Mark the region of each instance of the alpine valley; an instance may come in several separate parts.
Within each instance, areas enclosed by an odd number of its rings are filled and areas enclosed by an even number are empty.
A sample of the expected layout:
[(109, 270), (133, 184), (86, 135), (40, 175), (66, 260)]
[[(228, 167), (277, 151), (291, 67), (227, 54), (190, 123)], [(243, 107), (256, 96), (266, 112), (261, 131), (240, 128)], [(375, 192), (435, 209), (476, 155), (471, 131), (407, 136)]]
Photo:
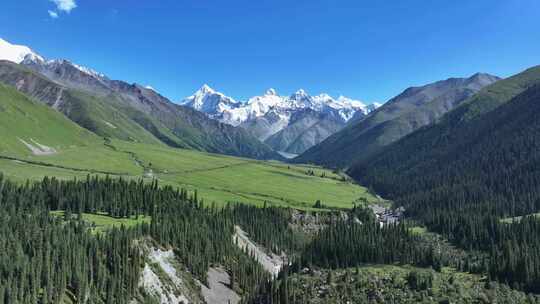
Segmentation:
[[(44, 1), (35, 7), (49, 6), (48, 19), (39, 23), (31, 18), (35, 6), (7, 0), (0, 17), (19, 21), (6, 31), (8, 36), (34, 37), (40, 51), (0, 39), (0, 304), (402, 304), (423, 303), (446, 304), (540, 304), (540, 66), (529, 66), (537, 57), (517, 49), (539, 50), (535, 37), (539, 16), (530, 20), (529, 2), (520, 0), (519, 19), (511, 5), (485, 1), (436, 3), (417, 1), (375, 3), (312, 1), (290, 1), (277, 8), (276, 1), (250, 1), (224, 4), (218, 1), (163, 1), (159, 3), (108, 1)], [(205, 81), (259, 95), (239, 101), (206, 85), (184, 98)], [(368, 103), (336, 94), (343, 89), (370, 97), (385, 96), (385, 103)], [(126, 74), (114, 47), (122, 46), (120, 57), (129, 65), (148, 68), (153, 74), (136, 69)], [(290, 94), (302, 82), (333, 94), (310, 94), (302, 89)], [(293, 89), (284, 94), (273, 88), (257, 94), (261, 82)], [(116, 74), (145, 84), (147, 77), (161, 89), (108, 77)], [(517, 22), (528, 19), (526, 35), (521, 35)], [(45, 54), (70, 54), (71, 59), (49, 59)], [(86, 67), (103, 62), (105, 73)], [(98, 50), (111, 58), (93, 58)]]

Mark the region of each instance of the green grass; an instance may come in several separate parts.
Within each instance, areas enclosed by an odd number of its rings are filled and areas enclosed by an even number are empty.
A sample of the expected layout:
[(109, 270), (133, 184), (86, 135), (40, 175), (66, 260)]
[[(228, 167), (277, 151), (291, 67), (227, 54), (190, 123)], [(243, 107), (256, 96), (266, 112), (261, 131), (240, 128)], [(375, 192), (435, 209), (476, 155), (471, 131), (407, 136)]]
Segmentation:
[(36, 181), (42, 179), (46, 176), (54, 176), (60, 179), (64, 179), (82, 178), (86, 177), (89, 172), (81, 172), (51, 167), (46, 167), (34, 165), (31, 165), (11, 160), (0, 159), (0, 172), (12, 180), (18, 182), (22, 183), (28, 180)]
[[(54, 155), (21, 157), (22, 161), (34, 161), (47, 164), (47, 166), (11, 160), (0, 159), (0, 171), (10, 178), (22, 182), (27, 179), (39, 180), (46, 176), (55, 176), (62, 179), (83, 178), (88, 174), (96, 174), (95, 170), (116, 173), (126, 178), (140, 179), (145, 171), (137, 162), (132, 155), (145, 167), (151, 169), (161, 184), (198, 191), (200, 197), (208, 203), (215, 202), (220, 205), (229, 202), (239, 202), (263, 205), (264, 201), (279, 206), (289, 206), (301, 209), (311, 209), (315, 201), (320, 199), (324, 205), (334, 208), (350, 208), (355, 200), (363, 196), (371, 202), (378, 201), (366, 189), (350, 182), (341, 180), (339, 176), (328, 170), (318, 167), (290, 165), (272, 161), (266, 162), (205, 153), (195, 151), (169, 148), (113, 140), (112, 144), (117, 150), (101, 144), (71, 147)], [(311, 170), (315, 172), (313, 176), (306, 174)], [(8, 153), (11, 157), (17, 153)]]
[(423, 235), (427, 233), (428, 232), (426, 228), (424, 227), (415, 226), (410, 228), (409, 227), (409, 231), (413, 234), (419, 235)]
[[(87, 222), (91, 225), (94, 232), (103, 232), (111, 228), (116, 227), (118, 228), (122, 226), (129, 228), (141, 223), (151, 223), (151, 217), (147, 216), (140, 216), (137, 218), (133, 217), (129, 218), (117, 218), (111, 217), (105, 214), (98, 214), (82, 213), (82, 219)], [(58, 217), (64, 217), (64, 211), (51, 211), (51, 214)]]
[[(262, 161), (167, 147), (161, 144), (133, 142), (118, 140), (106, 140), (82, 128), (58, 112), (24, 96), (11, 87), (0, 85), (0, 165), (0, 169), (8, 178), (21, 182), (28, 180), (39, 180), (46, 176), (54, 176), (61, 179), (83, 178), (89, 174), (120, 176), (130, 179), (145, 178), (148, 182), (155, 178), (163, 185), (169, 185), (198, 191), (199, 195), (207, 203), (214, 203), (221, 205), (231, 202), (248, 203), (261, 206), (266, 201), (271, 205), (292, 207), (302, 209), (311, 209), (317, 200), (321, 200), (322, 204), (331, 208), (352, 208), (353, 202), (365, 197), (369, 202), (379, 201), (374, 196), (368, 193), (366, 189), (348, 181), (338, 174), (320, 167), (303, 165), (290, 165), (275, 161)], [(35, 155), (19, 139), (29, 141), (33, 140), (43, 145), (54, 148), (57, 152), (52, 155)], [(120, 124), (122, 120), (110, 122)]]
[(46, 106), (31, 100), (18, 92), (13, 88), (0, 84), (0, 129), (2, 136), (0, 140), (0, 153), (22, 156), (27, 156), (31, 155), (30, 150), (20, 141), (23, 140), (32, 143), (32, 140), (58, 150), (63, 150), (74, 146), (91, 145), (99, 142), (99, 137), (84, 129), (67, 119), (60, 113), (50, 109)]
[(465, 119), (471, 119), (492, 110), (501, 105), (509, 101), (514, 97), (533, 85), (537, 84), (540, 80), (540, 66), (535, 66), (511, 77), (499, 81), (489, 86), (488, 86), (472, 97), (463, 105), (465, 111), (463, 115)]
[[(361, 197), (365, 198), (372, 202), (377, 199), (369, 194), (366, 189), (346, 181), (342, 181), (340, 177), (331, 171), (319, 167), (291, 165), (273, 161), (261, 161), (211, 154), (179, 149), (175, 149), (116, 141), (112, 143), (120, 151), (130, 151), (147, 166), (152, 168), (155, 177), (165, 184), (178, 185), (193, 190), (197, 189), (203, 199), (207, 202), (223, 203), (228, 201), (252, 203), (260, 206), (266, 201), (271, 204), (283, 206), (291, 206), (302, 209), (310, 209), (316, 200), (320, 200), (329, 207), (342, 208), (352, 208), (352, 202)], [(310, 171), (316, 172), (313, 176), (306, 174)]]
[[(55, 155), (27, 157), (23, 160), (37, 161), (51, 165), (47, 166), (26, 163), (10, 160), (0, 160), (0, 170), (7, 176), (18, 181), (39, 180), (46, 176), (55, 176), (62, 179), (81, 178), (98, 170), (108, 172), (115, 172), (126, 178), (140, 179), (151, 169), (154, 178), (158, 179), (161, 185), (169, 185), (198, 191), (199, 195), (207, 203), (224, 204), (228, 202), (241, 202), (262, 206), (265, 201), (275, 206), (289, 206), (300, 209), (311, 209), (316, 200), (321, 200), (323, 204), (331, 208), (351, 208), (355, 200), (364, 197), (371, 203), (379, 200), (368, 193), (367, 189), (348, 181), (342, 181), (340, 177), (331, 171), (319, 167), (291, 165), (273, 161), (260, 161), (192, 151), (115, 140), (111, 142), (112, 148), (102, 145), (76, 147)], [(315, 176), (308, 175), (308, 171), (315, 171)], [(151, 177), (146, 177), (146, 181), (152, 181)]]
[(72, 105), (72, 109), (69, 116), (73, 120), (102, 137), (111, 137), (129, 141), (141, 142), (156, 145), (165, 145), (140, 124), (135, 122), (134, 117), (138, 121), (154, 125), (157, 130), (164, 136), (168, 137), (172, 141), (181, 144), (174, 136), (171, 131), (166, 129), (147, 115), (137, 111), (122, 104), (118, 96), (112, 95), (105, 97), (97, 97), (84, 92), (73, 90), (69, 90), (66, 95)]

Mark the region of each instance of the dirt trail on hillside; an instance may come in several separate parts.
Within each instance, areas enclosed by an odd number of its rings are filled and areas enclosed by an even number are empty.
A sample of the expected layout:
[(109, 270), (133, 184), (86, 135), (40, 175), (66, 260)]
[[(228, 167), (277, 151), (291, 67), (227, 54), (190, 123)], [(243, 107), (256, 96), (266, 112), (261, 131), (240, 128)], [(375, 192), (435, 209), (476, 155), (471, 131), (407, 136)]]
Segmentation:
[(165, 174), (188, 174), (195, 173), (206, 172), (224, 169), (246, 165), (256, 163), (256, 161), (243, 161), (245, 162), (240, 162), (238, 163), (220, 166), (208, 168), (194, 169), (179, 171), (169, 171), (163, 173)]

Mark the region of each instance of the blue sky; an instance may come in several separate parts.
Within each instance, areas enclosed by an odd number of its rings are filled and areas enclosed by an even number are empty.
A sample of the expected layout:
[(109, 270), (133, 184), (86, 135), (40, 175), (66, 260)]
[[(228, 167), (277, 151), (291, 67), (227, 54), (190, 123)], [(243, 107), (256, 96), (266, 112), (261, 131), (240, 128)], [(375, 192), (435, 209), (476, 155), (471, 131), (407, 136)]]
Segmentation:
[(418, 0), (384, 1), (254, 0), (239, 1), (181, 0), (143, 1), (65, 0), (3, 0), (0, 15), (0, 37), (13, 43), (27, 45), (48, 58), (66, 58), (104, 73), (113, 78), (150, 85), (177, 102), (205, 83), (239, 100), (262, 93), (271, 86), (284, 96), (302, 88), (313, 94), (324, 92), (337, 96), (341, 94), (367, 101), (385, 101), (408, 87), (451, 77), (467, 76), (479, 71), (506, 77), (540, 62), (540, 0), (478, 0), (434, 1)]

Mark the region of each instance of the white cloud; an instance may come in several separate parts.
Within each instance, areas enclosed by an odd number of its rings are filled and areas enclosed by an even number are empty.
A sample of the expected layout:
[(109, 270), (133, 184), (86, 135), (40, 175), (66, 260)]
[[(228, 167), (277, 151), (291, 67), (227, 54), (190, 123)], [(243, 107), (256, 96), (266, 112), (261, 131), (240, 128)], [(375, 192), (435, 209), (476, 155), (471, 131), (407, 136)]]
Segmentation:
[(75, 0), (50, 0), (50, 1), (55, 3), (59, 11), (63, 11), (68, 13), (72, 10), (77, 7), (77, 3), (76, 5)]
[(58, 13), (54, 11), (50, 10), (48, 10), (48, 13), (51, 18), (58, 18)]

